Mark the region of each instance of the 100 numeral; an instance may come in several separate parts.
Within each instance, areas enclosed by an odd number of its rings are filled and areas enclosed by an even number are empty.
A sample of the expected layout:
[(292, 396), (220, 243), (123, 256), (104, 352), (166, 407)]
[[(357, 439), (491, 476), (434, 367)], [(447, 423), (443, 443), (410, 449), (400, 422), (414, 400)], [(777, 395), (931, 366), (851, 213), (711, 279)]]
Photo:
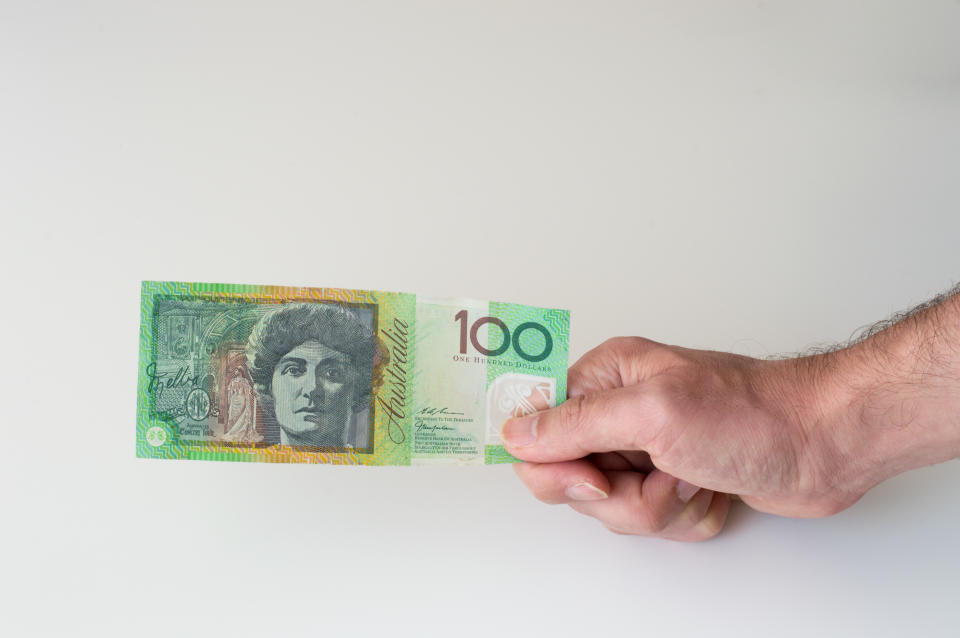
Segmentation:
[[(511, 336), (511, 332), (507, 325), (499, 318), (488, 316), (480, 317), (469, 326), (468, 311), (464, 309), (455, 314), (455, 321), (460, 321), (460, 354), (466, 354), (468, 339), (477, 352), (489, 357), (495, 357), (504, 354), (511, 346), (518, 356), (529, 362), (537, 362), (542, 361), (548, 357), (552, 351), (553, 341), (549, 331), (542, 324), (535, 322), (525, 322), (516, 327)], [(492, 350), (485, 347), (479, 343), (478, 334), (479, 329), (486, 324), (491, 324), (498, 327), (501, 331), (503, 339), (501, 345)], [(523, 350), (520, 339), (521, 335), (526, 331), (531, 329), (540, 332), (545, 340), (542, 352), (534, 355)]]

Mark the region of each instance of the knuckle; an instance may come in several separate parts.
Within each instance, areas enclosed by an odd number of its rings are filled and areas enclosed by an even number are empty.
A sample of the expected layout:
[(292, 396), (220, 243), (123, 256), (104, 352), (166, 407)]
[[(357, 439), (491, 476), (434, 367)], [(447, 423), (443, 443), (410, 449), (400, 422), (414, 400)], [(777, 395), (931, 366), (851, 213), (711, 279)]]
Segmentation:
[(647, 390), (640, 396), (640, 408), (652, 427), (636, 429), (635, 449), (645, 450), (655, 458), (664, 458), (683, 429), (671, 426), (685, 423), (697, 409), (696, 401), (693, 390), (694, 386), (682, 375), (663, 374), (649, 380)]
[(673, 347), (660, 344), (656, 344), (657, 347), (652, 348), (650, 354), (655, 360), (657, 367), (663, 370), (680, 370), (688, 368), (695, 364), (689, 352)]
[(622, 336), (617, 336), (606, 339), (601, 346), (608, 349), (619, 349), (623, 347), (632, 345), (640, 338), (636, 337)]
[(638, 529), (642, 530), (644, 534), (657, 536), (662, 534), (666, 529), (671, 521), (666, 512), (661, 509), (646, 507), (637, 507), (635, 515), (635, 522)]
[(629, 337), (617, 336), (615, 337), (611, 337), (605, 340), (600, 346), (601, 348), (609, 350), (614, 350), (618, 349), (623, 345), (632, 339)]
[(643, 487), (641, 483), (628, 512), (630, 527), (637, 530), (639, 534), (650, 536), (659, 536), (663, 533), (672, 521), (669, 513), (665, 507), (656, 505), (643, 497)]
[(587, 397), (584, 395), (578, 395), (570, 398), (565, 402), (561, 404), (559, 411), (560, 425), (564, 433), (568, 433), (576, 431), (582, 426), (586, 409)]
[(646, 338), (633, 336), (621, 336), (610, 338), (603, 342), (600, 347), (604, 351), (637, 355), (650, 351), (660, 345), (656, 342)]
[(643, 393), (640, 397), (638, 408), (643, 417), (652, 427), (635, 429), (632, 439), (632, 449), (644, 450), (656, 457), (664, 454), (662, 433), (668, 430), (667, 425), (676, 421), (675, 415), (677, 411), (676, 403), (669, 393), (663, 390), (659, 381), (653, 380), (654, 387), (648, 392)]

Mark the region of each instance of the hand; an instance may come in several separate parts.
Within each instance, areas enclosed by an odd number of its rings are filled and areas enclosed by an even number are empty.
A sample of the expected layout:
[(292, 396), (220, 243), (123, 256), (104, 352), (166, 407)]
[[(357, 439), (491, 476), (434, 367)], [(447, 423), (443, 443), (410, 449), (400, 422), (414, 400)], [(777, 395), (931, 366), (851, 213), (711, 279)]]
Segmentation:
[(638, 338), (616, 338), (587, 353), (568, 371), (569, 400), (555, 408), (504, 423), (502, 433), (508, 452), (527, 462), (515, 466), (518, 475), (538, 499), (551, 504), (568, 503), (575, 511), (595, 517), (616, 533), (651, 535), (686, 541), (705, 540), (717, 534), (724, 524), (732, 493), (757, 510), (790, 516), (813, 517), (829, 515), (852, 505), (871, 486), (868, 481), (854, 479), (849, 471), (850, 457), (835, 440), (847, 406), (842, 400), (825, 402), (817, 392), (818, 366), (806, 360), (759, 360), (733, 354), (685, 349)]

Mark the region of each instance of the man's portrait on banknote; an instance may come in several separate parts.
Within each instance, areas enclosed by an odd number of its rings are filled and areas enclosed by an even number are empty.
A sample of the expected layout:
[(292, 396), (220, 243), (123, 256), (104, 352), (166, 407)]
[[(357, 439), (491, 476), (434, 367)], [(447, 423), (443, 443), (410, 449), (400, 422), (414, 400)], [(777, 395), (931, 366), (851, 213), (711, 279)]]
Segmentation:
[(372, 332), (351, 309), (332, 303), (294, 303), (283, 305), (260, 318), (250, 335), (246, 349), (247, 368), (268, 420), (275, 420), (279, 428), (280, 445), (366, 448), (369, 440), (369, 411), (372, 388), (374, 361), (378, 353), (377, 342)]

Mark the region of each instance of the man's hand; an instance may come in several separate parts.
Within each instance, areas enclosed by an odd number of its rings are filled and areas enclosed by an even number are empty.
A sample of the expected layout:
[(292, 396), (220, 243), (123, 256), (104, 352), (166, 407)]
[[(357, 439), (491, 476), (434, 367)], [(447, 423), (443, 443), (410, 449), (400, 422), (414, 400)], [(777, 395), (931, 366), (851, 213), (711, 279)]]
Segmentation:
[[(674, 347), (639, 338), (615, 338), (588, 353), (568, 371), (569, 400), (558, 407), (523, 418), (507, 420), (502, 431), (507, 451), (528, 463), (515, 465), (518, 475), (539, 500), (549, 503), (564, 503), (599, 520), (614, 532), (692, 541), (709, 539), (723, 527), (732, 493), (759, 511), (794, 517), (824, 517), (849, 507), (874, 485), (898, 472), (960, 455), (960, 351), (923, 335), (924, 316), (917, 316), (912, 327), (897, 326), (843, 351), (795, 359), (761, 360), (731, 354)], [(957, 303), (937, 311), (960, 326)], [(921, 356), (917, 345), (936, 349), (935, 356)]]

